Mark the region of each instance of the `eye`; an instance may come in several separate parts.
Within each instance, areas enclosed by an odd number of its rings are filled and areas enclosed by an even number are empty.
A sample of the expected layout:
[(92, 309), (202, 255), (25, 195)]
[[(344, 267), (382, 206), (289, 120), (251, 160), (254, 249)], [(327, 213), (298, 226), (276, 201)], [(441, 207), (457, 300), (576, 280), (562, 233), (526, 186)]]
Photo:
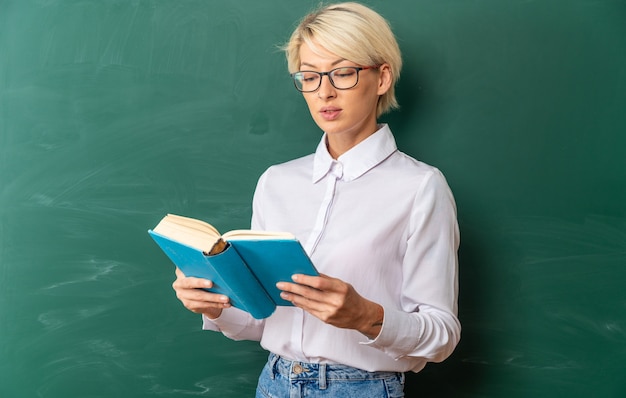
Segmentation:
[(341, 68), (335, 69), (332, 73), (333, 78), (339, 79), (343, 79), (352, 78), (356, 73), (356, 72), (355, 68), (349, 67), (344, 67), (346, 68)]
[(311, 72), (300, 72), (298, 76), (299, 80), (306, 83), (311, 83), (316, 81), (319, 79), (319, 75), (317, 73)]

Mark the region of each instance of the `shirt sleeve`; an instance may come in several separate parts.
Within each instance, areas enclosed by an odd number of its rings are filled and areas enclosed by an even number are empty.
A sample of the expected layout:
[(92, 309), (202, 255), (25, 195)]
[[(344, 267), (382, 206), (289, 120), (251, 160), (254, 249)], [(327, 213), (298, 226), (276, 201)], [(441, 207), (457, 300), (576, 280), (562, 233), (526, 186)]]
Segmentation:
[(245, 340), (260, 341), (264, 324), (264, 320), (257, 320), (253, 318), (247, 313), (236, 308), (229, 308), (222, 311), (222, 313), (218, 318), (210, 319), (203, 314), (203, 330), (210, 330), (220, 332), (232, 340)]
[(425, 180), (417, 191), (410, 220), (410, 231), (403, 263), (403, 278), (401, 298), (401, 309), (386, 306), (382, 330), (375, 339), (364, 343), (382, 350), (395, 359), (406, 357), (421, 357), (433, 362), (440, 362), (447, 358), (453, 351), (460, 339), (461, 327), (457, 317), (458, 305), (458, 260), (459, 232), (454, 199), (443, 175), (436, 168)]

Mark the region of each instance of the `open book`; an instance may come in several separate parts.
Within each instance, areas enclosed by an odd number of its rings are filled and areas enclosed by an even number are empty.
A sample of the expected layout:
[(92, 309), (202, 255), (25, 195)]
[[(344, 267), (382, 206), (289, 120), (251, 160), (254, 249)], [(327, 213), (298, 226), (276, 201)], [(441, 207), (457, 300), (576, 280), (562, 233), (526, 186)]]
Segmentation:
[(214, 286), (209, 291), (225, 295), (229, 297), (233, 306), (248, 312), (256, 319), (266, 318), (273, 313), (277, 305), (288, 306), (293, 304), (280, 298), (280, 292), (275, 286), (278, 281), (290, 281), (293, 274), (319, 275), (297, 239), (291, 233), (244, 230), (233, 230), (222, 235), (211, 225), (201, 220), (169, 214), (160, 221), (156, 227), (148, 232), (175, 265), (187, 276), (199, 277), (213, 281)]

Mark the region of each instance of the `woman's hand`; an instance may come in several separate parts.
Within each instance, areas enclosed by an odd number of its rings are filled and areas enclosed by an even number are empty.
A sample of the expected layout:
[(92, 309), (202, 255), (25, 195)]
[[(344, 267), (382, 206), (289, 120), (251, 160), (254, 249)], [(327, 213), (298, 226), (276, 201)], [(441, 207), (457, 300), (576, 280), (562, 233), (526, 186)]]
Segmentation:
[(176, 267), (176, 273), (177, 279), (173, 282), (172, 286), (175, 291), (177, 297), (187, 309), (195, 313), (203, 314), (212, 319), (219, 317), (221, 315), (222, 309), (230, 307), (230, 302), (228, 297), (220, 294), (211, 293), (201, 289), (211, 288), (213, 285), (211, 281), (205, 279), (189, 277), (185, 277), (181, 270)]
[(323, 274), (318, 277), (296, 274), (292, 278), (295, 283), (281, 282), (277, 284), (278, 289), (282, 290), (281, 297), (286, 300), (292, 302), (295, 306), (303, 309), (326, 323), (337, 327), (357, 330), (371, 339), (376, 338), (382, 327), (384, 316), (384, 311), (382, 306), (359, 295), (351, 285), (340, 280)]

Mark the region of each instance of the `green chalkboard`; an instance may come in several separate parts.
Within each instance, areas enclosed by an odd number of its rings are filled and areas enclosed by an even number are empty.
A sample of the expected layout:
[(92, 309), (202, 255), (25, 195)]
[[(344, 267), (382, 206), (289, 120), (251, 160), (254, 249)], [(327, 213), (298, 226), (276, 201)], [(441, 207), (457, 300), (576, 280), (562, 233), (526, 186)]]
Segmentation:
[[(200, 331), (200, 319), (183, 308), (172, 293), (173, 269), (145, 232), (168, 211), (210, 220), (222, 230), (248, 227), (255, 181), (267, 166), (312, 152), (321, 136), (286, 74), (286, 63), (277, 49), (288, 37), (297, 20), (319, 1), (255, 0), (0, 0), (0, 397), (251, 397), (266, 355), (254, 342), (233, 342), (216, 333)], [(382, 118), (390, 123), (402, 150), (443, 170), (456, 196), (462, 237), (460, 317), (464, 327), (462, 341), (450, 359), (407, 378), (407, 397), (622, 397), (626, 395), (626, 144), (626, 3), (622, 0), (372, 0), (366, 2), (387, 17), (398, 36), (405, 63), (398, 90), (401, 110)]]

